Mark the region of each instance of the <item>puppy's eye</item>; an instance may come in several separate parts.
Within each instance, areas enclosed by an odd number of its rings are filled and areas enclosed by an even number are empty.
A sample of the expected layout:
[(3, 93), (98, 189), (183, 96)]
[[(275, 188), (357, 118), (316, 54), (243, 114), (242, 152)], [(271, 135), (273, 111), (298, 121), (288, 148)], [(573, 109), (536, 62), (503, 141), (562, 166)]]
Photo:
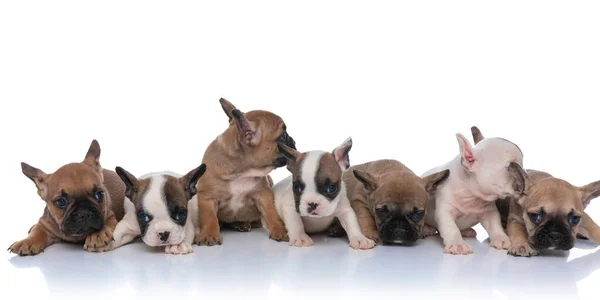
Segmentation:
[(172, 215), (172, 218), (176, 221), (181, 222), (185, 222), (187, 215), (187, 213), (182, 211), (183, 212), (177, 212)]
[(145, 223), (149, 223), (152, 219), (152, 217), (151, 216), (147, 214), (142, 212), (138, 216), (139, 221), (145, 224)]
[(422, 220), (425, 214), (425, 212), (424, 210), (420, 210), (416, 208), (414, 208), (410, 215), (410, 217), (414, 222), (418, 222)]
[(540, 213), (532, 212), (527, 214), (529, 215), (528, 216), (531, 221), (536, 224), (539, 224), (542, 220), (542, 215)]
[(303, 187), (300, 183), (296, 182), (294, 183), (293, 184), (293, 192), (298, 195), (300, 195), (303, 191)]
[(574, 226), (575, 225), (579, 224), (581, 220), (581, 217), (579, 216), (571, 215), (569, 218), (569, 220), (570, 224)]
[(383, 204), (385, 205), (378, 206), (375, 211), (377, 216), (381, 218), (384, 218), (388, 216), (390, 212), (390, 211), (387, 205)]
[(54, 205), (59, 208), (63, 208), (66, 207), (67, 203), (67, 202), (66, 198), (62, 197), (60, 197), (54, 201)]
[(337, 192), (338, 190), (338, 186), (336, 184), (332, 184), (328, 186), (326, 192), (329, 194), (333, 194)]
[(97, 191), (95, 194), (95, 198), (98, 202), (102, 202), (104, 199), (104, 195), (105, 197), (104, 191)]

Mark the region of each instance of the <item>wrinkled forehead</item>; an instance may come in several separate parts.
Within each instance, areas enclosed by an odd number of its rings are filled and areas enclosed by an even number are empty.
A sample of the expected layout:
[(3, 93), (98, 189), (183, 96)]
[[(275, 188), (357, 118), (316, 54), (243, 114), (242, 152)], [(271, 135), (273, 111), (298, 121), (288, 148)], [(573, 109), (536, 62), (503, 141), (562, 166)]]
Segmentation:
[(511, 141), (501, 138), (490, 138), (482, 141), (476, 146), (480, 151), (481, 155), (488, 161), (501, 162), (510, 162), (514, 161), (522, 165), (523, 157), (523, 153), (519, 147)]
[(573, 209), (582, 210), (583, 207), (581, 202), (580, 195), (577, 189), (566, 181), (554, 178), (545, 178), (537, 181), (529, 190), (527, 202), (523, 204), (528, 208), (544, 207), (547, 212), (561, 212), (567, 214)]
[(316, 172), (315, 177), (316, 182), (324, 182), (328, 180), (332, 183), (336, 183), (341, 180), (342, 172), (340, 167), (331, 153), (323, 153), (320, 157), (319, 162), (319, 166)]
[(76, 191), (89, 190), (95, 187), (99, 188), (103, 185), (101, 179), (98, 173), (90, 167), (82, 163), (75, 163), (66, 165), (60, 168), (50, 176), (48, 184), (50, 193), (54, 194), (61, 190), (63, 190), (69, 194), (75, 193)]
[(374, 195), (376, 204), (382, 204), (385, 202), (393, 202), (400, 206), (406, 212), (410, 212), (415, 207), (422, 210), (426, 206), (427, 200), (427, 193), (423, 185), (414, 180), (408, 180), (404, 178), (397, 178), (391, 179), (387, 179), (381, 180), (380, 186)]
[(178, 179), (178, 178), (168, 175), (156, 175), (140, 180), (136, 189), (136, 194), (132, 200), (136, 207), (142, 207), (144, 200), (149, 201), (159, 201), (165, 203), (169, 206), (187, 207), (187, 200), (184, 189)]

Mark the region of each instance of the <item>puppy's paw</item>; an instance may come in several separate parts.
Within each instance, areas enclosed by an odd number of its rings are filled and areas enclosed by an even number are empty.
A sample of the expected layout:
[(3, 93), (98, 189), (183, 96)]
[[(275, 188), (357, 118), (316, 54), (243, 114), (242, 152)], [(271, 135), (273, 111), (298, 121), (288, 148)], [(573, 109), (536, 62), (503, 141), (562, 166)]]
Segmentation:
[(269, 238), (279, 242), (285, 242), (290, 241), (288, 234), (285, 229), (280, 229), (282, 230), (271, 230), (269, 234)]
[(31, 256), (36, 255), (44, 251), (44, 245), (28, 239), (26, 239), (13, 243), (7, 250), (20, 256)]
[(252, 223), (250, 222), (233, 222), (228, 224), (228, 226), (233, 230), (240, 232), (250, 232), (252, 229)]
[(308, 247), (313, 245), (313, 240), (305, 233), (303, 233), (296, 236), (290, 236), (289, 239), (289, 244), (290, 246), (299, 247)]
[(371, 249), (375, 247), (376, 245), (375, 241), (363, 236), (358, 236), (360, 237), (353, 237), (349, 238), (350, 242), (350, 247), (354, 249), (358, 249), (362, 250)]
[(168, 254), (181, 255), (193, 253), (193, 248), (191, 244), (184, 242), (181, 243), (177, 245), (169, 245), (165, 247), (165, 253)]
[(221, 245), (222, 243), (222, 236), (219, 234), (207, 234), (199, 233), (195, 235), (194, 244), (196, 244), (202, 246), (210, 246)]
[(509, 237), (505, 235), (501, 235), (496, 237), (490, 238), (490, 246), (496, 249), (501, 250), (508, 250), (511, 246), (511, 242)]
[(105, 252), (113, 250), (112, 243), (113, 234), (113, 230), (105, 226), (102, 230), (89, 234), (87, 237), (83, 248), (90, 252)]
[(473, 228), (469, 228), (461, 231), (461, 236), (465, 238), (476, 238), (477, 234), (477, 233)]
[(376, 232), (366, 233), (365, 236), (366, 238), (371, 240), (375, 242), (377, 246), (378, 245), (382, 245), (383, 243), (380, 238), (378, 233)]
[(448, 254), (457, 255), (466, 255), (474, 253), (472, 249), (464, 240), (460, 239), (450, 243), (444, 247), (444, 253)]
[(422, 234), (424, 238), (426, 237), (433, 236), (438, 234), (438, 232), (436, 228), (428, 225), (424, 225), (423, 229), (422, 230)]
[(539, 252), (532, 247), (529, 243), (525, 243), (527, 244), (516, 244), (511, 246), (508, 250), (508, 254), (515, 256), (522, 257), (528, 257), (535, 256), (539, 255)]

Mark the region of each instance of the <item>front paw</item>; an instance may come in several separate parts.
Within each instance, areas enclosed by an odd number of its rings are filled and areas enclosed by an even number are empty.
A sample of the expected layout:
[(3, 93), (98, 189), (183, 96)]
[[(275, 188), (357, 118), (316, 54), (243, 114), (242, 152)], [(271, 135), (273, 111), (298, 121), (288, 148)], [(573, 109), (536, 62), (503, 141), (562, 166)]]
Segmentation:
[(284, 229), (280, 229), (278, 230), (270, 230), (269, 234), (269, 238), (279, 242), (285, 242), (290, 241), (290, 238), (289, 238), (286, 230)]
[(490, 246), (496, 249), (501, 250), (507, 250), (512, 247), (511, 246), (511, 242), (509, 237), (505, 235), (501, 235), (496, 237), (490, 238)]
[(521, 244), (514, 244), (510, 246), (508, 250), (508, 254), (519, 257), (528, 257), (535, 256), (539, 255), (539, 252), (532, 247), (529, 243), (525, 243)]
[(250, 222), (233, 222), (228, 224), (229, 228), (235, 231), (242, 232), (250, 232), (252, 229), (252, 223)]
[(438, 230), (434, 227), (428, 225), (424, 225), (423, 229), (422, 230), (422, 234), (423, 238), (430, 237), (428, 236), (433, 236), (438, 234)]
[(452, 242), (446, 245), (444, 249), (444, 253), (448, 254), (457, 255), (466, 255), (474, 253), (472, 249), (462, 238), (460, 239)]
[(177, 245), (169, 245), (165, 247), (165, 253), (168, 254), (181, 255), (193, 253), (193, 248), (191, 244), (184, 242), (181, 243)]
[(476, 238), (477, 234), (477, 233), (473, 228), (469, 228), (461, 231), (461, 236), (465, 238)]
[(196, 233), (194, 240), (194, 244), (196, 244), (202, 246), (208, 246), (221, 245), (222, 243), (222, 237), (219, 233), (215, 234), (198, 233), (197, 235)]
[(313, 241), (312, 240), (306, 233), (303, 233), (296, 236), (290, 236), (289, 241), (290, 239), (289, 244), (290, 246), (299, 247), (308, 247), (313, 245)]
[(358, 249), (363, 250), (374, 248), (376, 245), (375, 241), (363, 236), (360, 236), (356, 237), (351, 237), (349, 238), (350, 242), (350, 247), (354, 249)]
[(20, 256), (31, 256), (36, 255), (44, 251), (44, 245), (33, 241), (28, 239), (26, 239), (13, 243), (7, 250)]
[(379, 234), (376, 232), (371, 232), (373, 233), (368, 233), (364, 234), (366, 238), (371, 240), (375, 242), (376, 245), (382, 245), (383, 243), (380, 238)]
[(84, 249), (90, 252), (104, 252), (113, 250), (112, 244), (111, 244), (113, 236), (113, 230), (108, 227), (104, 227), (103, 229), (97, 232), (92, 233), (87, 236), (84, 246)]

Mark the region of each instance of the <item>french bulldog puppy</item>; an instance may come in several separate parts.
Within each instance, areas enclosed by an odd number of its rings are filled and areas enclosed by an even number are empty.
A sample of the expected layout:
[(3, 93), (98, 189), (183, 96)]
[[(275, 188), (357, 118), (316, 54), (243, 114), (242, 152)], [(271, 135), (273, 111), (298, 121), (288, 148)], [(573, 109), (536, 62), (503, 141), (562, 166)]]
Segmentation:
[(523, 256), (527, 257), (539, 255), (539, 250), (546, 249), (568, 251), (574, 246), (577, 234), (580, 233), (600, 244), (600, 231), (592, 219), (583, 211), (593, 198), (600, 196), (600, 180), (581, 187), (576, 187), (564, 180), (556, 178), (547, 173), (533, 170), (524, 170), (519, 164), (512, 162), (509, 167), (509, 172), (514, 178), (521, 195), (517, 197), (498, 201), (509, 201), (508, 223), (507, 230), (512, 243), (508, 253), (515, 256)]
[(193, 252), (192, 244), (195, 234), (193, 218), (197, 217), (197, 194), (196, 184), (205, 171), (207, 167), (203, 164), (183, 176), (170, 172), (151, 173), (138, 178), (121, 167), (116, 167), (116, 172), (125, 184), (125, 216), (118, 224), (114, 233), (112, 247), (116, 248), (129, 242), (140, 236), (145, 244), (152, 247), (165, 246), (166, 254), (187, 254)]
[(50, 175), (25, 163), (21, 163), (23, 173), (36, 184), (39, 196), (47, 203), (43, 215), (35, 225), (29, 230), (29, 235), (26, 239), (13, 243), (8, 250), (22, 256), (39, 254), (47, 247), (58, 242), (84, 243), (83, 248), (91, 252), (102, 252), (111, 250), (110, 244), (116, 224), (123, 216), (123, 203), (125, 187), (114, 172), (101, 168), (99, 160), (101, 150), (98, 142), (94, 139), (82, 163), (71, 163), (63, 166)]
[(462, 235), (472, 233), (472, 227), (480, 222), (490, 237), (490, 245), (497, 249), (507, 249), (512, 245), (502, 226), (500, 214), (495, 204), (495, 200), (517, 195), (514, 178), (508, 173), (507, 168), (512, 161), (521, 165), (523, 160), (523, 154), (517, 145), (505, 139), (499, 138), (490, 138), (481, 140), (475, 147), (461, 134), (457, 134), (460, 154), (447, 164), (433, 169), (425, 173), (424, 177), (446, 169), (450, 170), (449, 178), (437, 188), (435, 196), (429, 201), (425, 220), (426, 224), (438, 230), (444, 242), (444, 252), (451, 254), (469, 254), (473, 252), (471, 247), (464, 240)]
[(282, 143), (295, 150), (295, 143), (292, 137), (288, 135), (285, 123), (280, 117), (270, 112), (259, 110), (243, 113), (227, 100), (220, 99), (221, 106), (229, 119), (229, 127), (210, 144), (205, 152), (203, 161), (207, 166), (207, 171), (197, 186), (198, 194), (199, 230), (193, 242), (200, 245), (220, 245), (222, 241), (220, 230), (220, 223), (233, 223), (233, 228), (248, 231), (263, 218), (271, 239), (279, 241), (288, 239), (287, 232), (274, 207), (274, 196), (271, 190), (272, 182), (268, 175), (273, 169), (286, 166), (287, 160), (278, 150), (278, 143)]
[(317, 233), (326, 231), (332, 224), (336, 218), (340, 221), (341, 225), (346, 231), (352, 248), (357, 249), (369, 249), (374, 247), (375, 243), (362, 234), (356, 216), (347, 197), (346, 187), (342, 177), (343, 172), (349, 167), (349, 152), (352, 146), (352, 140), (349, 138), (341, 145), (334, 149), (332, 153), (321, 151), (313, 151), (301, 153), (281, 143), (278, 148), (289, 160), (288, 168), (293, 174), (272, 187), (275, 195), (275, 207), (283, 220), (288, 231), (290, 245), (298, 247), (310, 246), (314, 243), (307, 233)]
[(447, 179), (451, 172), (447, 169), (422, 178), (418, 176), (403, 164), (395, 160), (379, 160), (351, 167), (343, 175), (343, 180), (347, 187), (348, 198), (357, 216), (363, 235), (379, 244), (388, 244), (411, 245), (423, 236), (424, 219), (426, 212), (428, 198), (432, 197), (437, 187)]

